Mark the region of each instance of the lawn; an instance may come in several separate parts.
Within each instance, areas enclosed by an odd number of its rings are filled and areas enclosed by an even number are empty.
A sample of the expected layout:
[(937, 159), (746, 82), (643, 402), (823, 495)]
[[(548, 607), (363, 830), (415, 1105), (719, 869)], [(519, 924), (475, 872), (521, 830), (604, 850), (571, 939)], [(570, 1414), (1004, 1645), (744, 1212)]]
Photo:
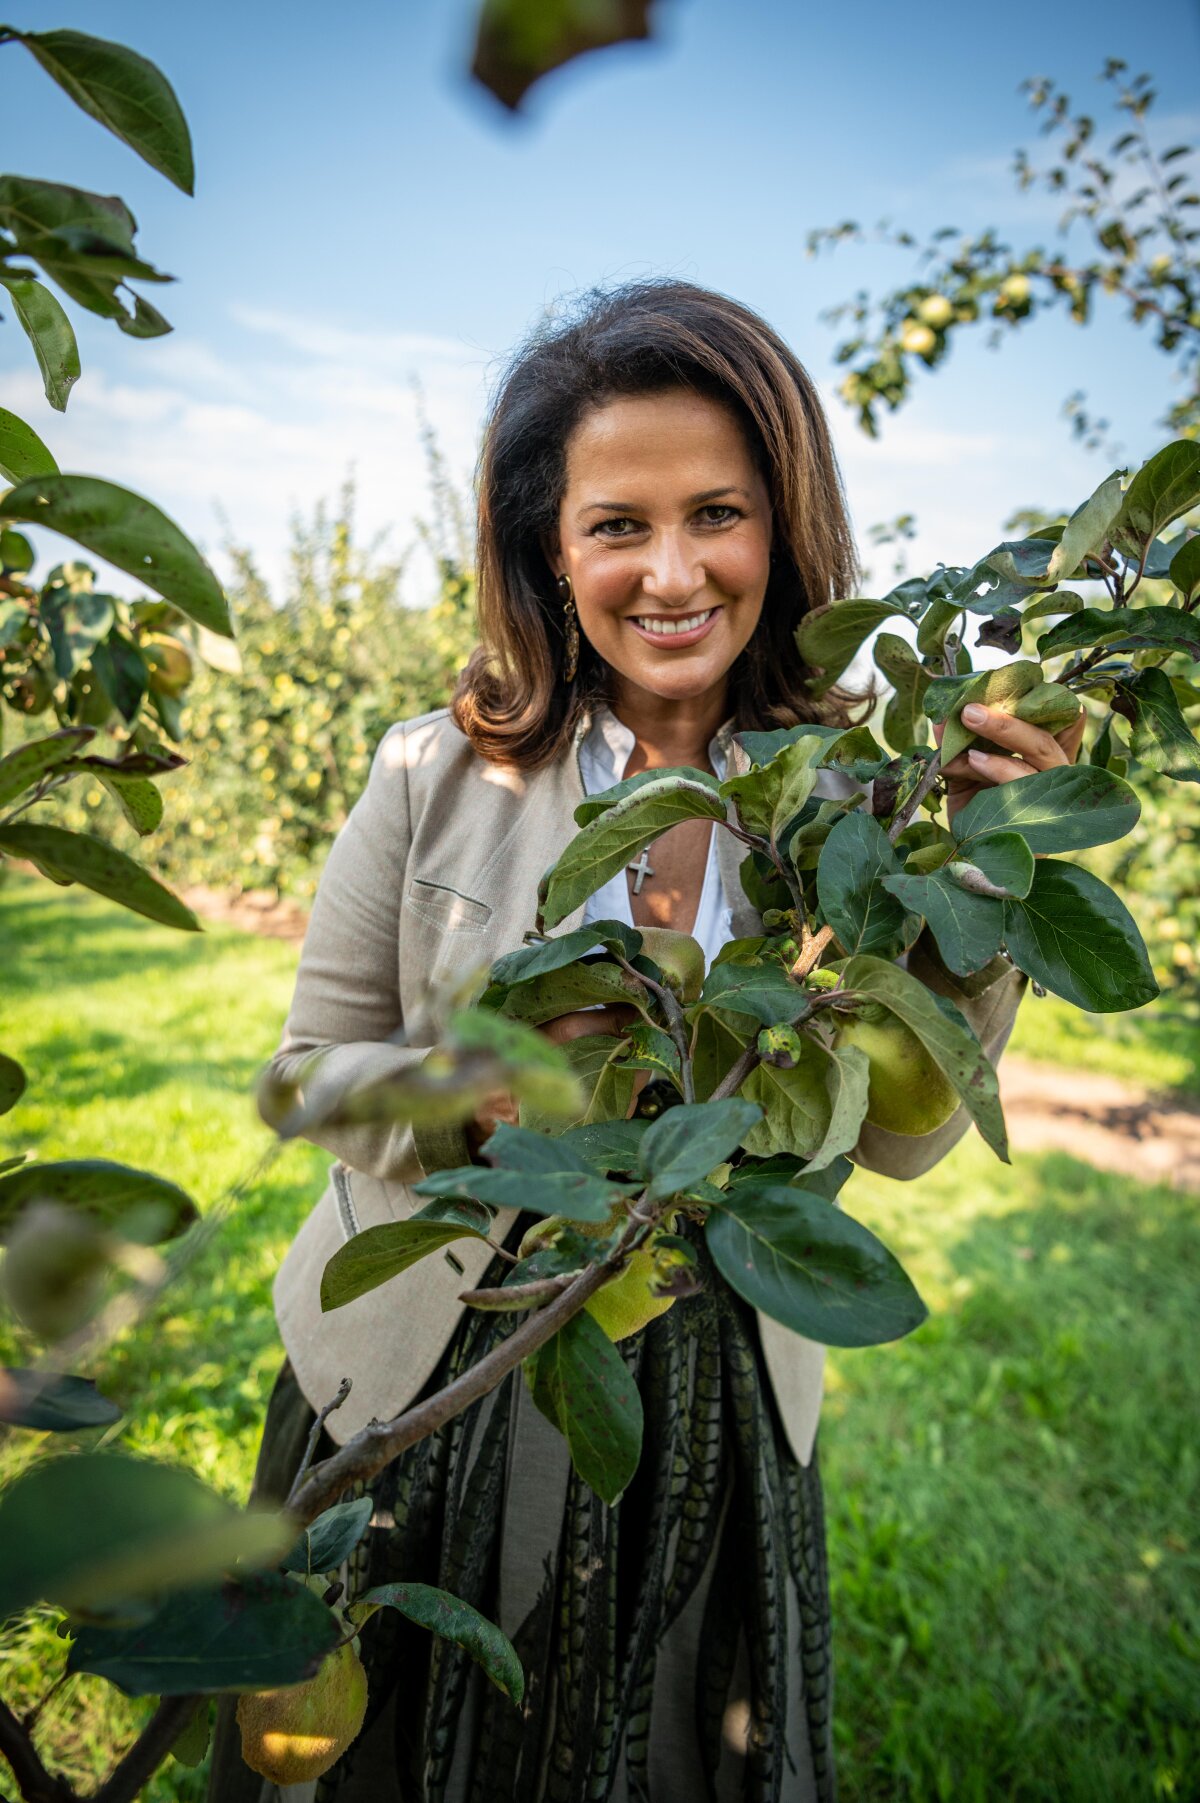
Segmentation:
[[(904, 1259), (932, 1310), (926, 1326), (900, 1345), (834, 1355), (820, 1440), (834, 1590), (837, 1720), (841, 1793), (846, 1800), (1183, 1799), (1200, 1795), (1200, 1460), (1195, 1433), (1200, 1387), (1194, 1350), (1198, 1201), (1104, 1175), (1061, 1155), (1022, 1158), (1015, 1170), (999, 1165), (973, 1135), (927, 1178), (908, 1186), (858, 1172), (845, 1199)], [(28, 1097), (1, 1123), (0, 1156), (25, 1147), (45, 1156), (102, 1155), (171, 1175), (210, 1210), (273, 1145), (249, 1098), (255, 1075), (274, 1047), (292, 988), (295, 948), (221, 927), (186, 936), (153, 926), (96, 898), (10, 873), (0, 887), (0, 968), (4, 968), (4, 1045), (30, 1072)], [(262, 1408), (280, 1356), (268, 1299), (273, 1270), (324, 1179), (328, 1154), (295, 1144), (248, 1184), (180, 1291), (105, 1355), (95, 1375), (131, 1412), (119, 1433), (125, 1444), (185, 1463), (232, 1497), (246, 1494)], [(1156, 1083), (1195, 1081), (1185, 1036), (1123, 1027), (1124, 1039), (1048, 1000), (1025, 1005), (1039, 1010), (1036, 1048)], [(144, 1712), (98, 1681), (80, 1678), (55, 1693), (43, 1714), (38, 1737), (71, 1776), (88, 1783)], [(0, 1641), (5, 1698), (28, 1705), (60, 1670), (64, 1652), (47, 1610)], [(202, 1797), (203, 1774), (170, 1763), (145, 1794), (156, 1801)]]

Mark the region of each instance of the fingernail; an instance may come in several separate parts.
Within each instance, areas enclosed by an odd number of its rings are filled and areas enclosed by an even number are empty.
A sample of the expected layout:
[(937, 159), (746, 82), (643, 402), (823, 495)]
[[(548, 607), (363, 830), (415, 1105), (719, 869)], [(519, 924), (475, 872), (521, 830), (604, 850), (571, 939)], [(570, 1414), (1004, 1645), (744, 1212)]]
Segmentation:
[(989, 754), (977, 749), (970, 749), (967, 754), (969, 761), (977, 767), (986, 765), (987, 763)]
[(969, 704), (962, 709), (962, 720), (971, 725), (977, 725), (982, 724), (986, 721), (987, 713), (985, 708), (976, 704)]

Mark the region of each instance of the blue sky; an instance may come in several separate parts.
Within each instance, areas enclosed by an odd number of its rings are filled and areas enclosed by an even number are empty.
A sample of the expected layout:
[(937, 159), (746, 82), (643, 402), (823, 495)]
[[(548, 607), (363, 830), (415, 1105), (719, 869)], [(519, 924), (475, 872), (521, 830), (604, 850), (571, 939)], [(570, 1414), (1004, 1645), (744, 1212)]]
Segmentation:
[[(482, 409), (506, 354), (547, 305), (587, 285), (649, 274), (674, 273), (731, 293), (761, 311), (791, 342), (825, 393), (857, 531), (907, 510), (920, 522), (912, 567), (967, 559), (989, 548), (1015, 505), (1074, 504), (1110, 467), (1073, 443), (1060, 406), (1071, 389), (1086, 389), (1134, 464), (1162, 440), (1155, 422), (1171, 398), (1166, 361), (1110, 306), (1087, 331), (1050, 321), (989, 353), (977, 333), (871, 444), (836, 397), (835, 331), (818, 316), (858, 288), (897, 284), (913, 267), (901, 254), (872, 244), (807, 259), (804, 237), (816, 225), (889, 216), (912, 229), (993, 224), (1019, 246), (1052, 238), (1058, 209), (1048, 196), (1018, 194), (1009, 172), (1014, 148), (1038, 143), (1036, 119), (1017, 90), (1025, 75), (1050, 74), (1110, 132), (1099, 66), (1113, 54), (1156, 78), (1155, 136), (1173, 141), (1200, 130), (1200, 26), (1193, 0), (1152, 0), (1136, 9), (1103, 0), (1012, 0), (1003, 9), (822, 5), (784, 0), (657, 0), (657, 42), (600, 52), (542, 82), (516, 121), (466, 78), (474, 6), (463, 0), (356, 0), (337, 9), (303, 0), (168, 6), (128, 0), (30, 0), (9, 16), (21, 28), (69, 25), (127, 43), (159, 63), (174, 84), (193, 128), (197, 197), (184, 198), (71, 105), (17, 47), (1, 49), (4, 166), (124, 196), (138, 217), (143, 255), (180, 279), (152, 294), (177, 327), (166, 339), (134, 343), (86, 314), (77, 318), (85, 371), (64, 418), (46, 408), (20, 331), (0, 324), (0, 400), (38, 425), (63, 467), (105, 475), (157, 499), (224, 569), (225, 533), (250, 546), (278, 588), (293, 509), (306, 514), (354, 469), (363, 528), (402, 552), (428, 504), (411, 381), (416, 378), (455, 475), (469, 483)], [(418, 551), (410, 567), (413, 598), (424, 592), (428, 567)]]

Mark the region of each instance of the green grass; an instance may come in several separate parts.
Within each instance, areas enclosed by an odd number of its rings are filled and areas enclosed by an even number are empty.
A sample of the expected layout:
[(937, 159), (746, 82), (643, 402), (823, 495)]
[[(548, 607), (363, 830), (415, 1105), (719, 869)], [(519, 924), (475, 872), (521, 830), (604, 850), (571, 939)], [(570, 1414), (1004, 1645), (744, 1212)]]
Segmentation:
[(1200, 1095), (1200, 1020), (1195, 1003), (1182, 1001), (1167, 993), (1143, 1008), (1119, 1014), (1087, 1014), (1051, 994), (1040, 998), (1028, 993), (1020, 1008), (1009, 1048), (1027, 1058), (1118, 1077), (1136, 1085)]
[[(858, 1172), (845, 1200), (903, 1259), (932, 1309), (930, 1322), (900, 1345), (833, 1355), (820, 1440), (833, 1574), (839, 1768), (845, 1802), (1192, 1798), (1200, 1793), (1200, 1458), (1193, 1433), (1200, 1393), (1194, 1355), (1198, 1202), (1101, 1174), (1057, 1154), (1001, 1167), (973, 1135), (926, 1178), (908, 1186)], [(45, 1156), (100, 1154), (171, 1175), (210, 1209), (272, 1144), (249, 1099), (254, 1076), (274, 1048), (292, 989), (295, 948), (212, 926), (202, 935), (172, 934), (80, 892), (12, 876), (0, 888), (0, 966), (6, 974), (2, 1045), (27, 1065), (31, 1090), (3, 1126), (0, 1154), (27, 1147)], [(268, 1297), (273, 1270), (324, 1180), (328, 1154), (296, 1144), (248, 1188), (182, 1288), (104, 1356), (95, 1375), (132, 1411), (120, 1434), (127, 1445), (186, 1463), (231, 1497), (246, 1495), (263, 1407), (280, 1355)], [(40, 1730), (41, 1744), (84, 1786), (102, 1771), (145, 1713), (98, 1680), (78, 1679), (51, 1699)], [(63, 1647), (45, 1610), (0, 1643), (5, 1699), (27, 1706), (62, 1668)], [(1143, 1081), (1161, 1083), (1178, 1050), (1125, 1016)], [(144, 1793), (154, 1803), (201, 1798), (204, 1777), (171, 1763)], [(1058, 1028), (1063, 1053), (1101, 1044), (1065, 1007)], [(1036, 1047), (1047, 1050), (1058, 1003), (1027, 1002), (1040, 1011)]]

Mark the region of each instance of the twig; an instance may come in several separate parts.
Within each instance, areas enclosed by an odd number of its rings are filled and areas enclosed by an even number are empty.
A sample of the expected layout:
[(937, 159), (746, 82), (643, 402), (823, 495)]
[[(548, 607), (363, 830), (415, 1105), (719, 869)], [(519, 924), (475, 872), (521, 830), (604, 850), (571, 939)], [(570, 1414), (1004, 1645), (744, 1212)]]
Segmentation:
[(929, 760), (915, 789), (893, 820), (887, 835), (890, 842), (894, 844), (911, 820), (921, 803), (932, 789), (940, 773), (940, 750)]
[(689, 1039), (682, 1008), (671, 990), (637, 969), (618, 952), (616, 959), (628, 976), (641, 983), (656, 996), (667, 1022), (667, 1030), (680, 1057), (683, 1100), (687, 1103), (695, 1102), (694, 1081)]
[(349, 1396), (352, 1388), (352, 1379), (344, 1376), (333, 1399), (324, 1405), (317, 1415), (310, 1431), (301, 1463), (293, 1482), (288, 1500), (295, 1494), (312, 1462), (320, 1435), (329, 1416), (343, 1405)]
[(197, 1694), (164, 1698), (138, 1738), (92, 1798), (89, 1803), (133, 1803), (178, 1740), (193, 1713), (207, 1699)]
[(66, 1782), (50, 1773), (43, 1764), (26, 1729), (4, 1702), (0, 1699), (0, 1752), (9, 1764), (23, 1799), (28, 1803), (77, 1803), (76, 1794)]
[(793, 979), (799, 981), (808, 975), (817, 964), (823, 951), (834, 937), (832, 927), (827, 924), (814, 934), (806, 921), (802, 925), (802, 940), (800, 954), (789, 970)]
[(470, 1306), (487, 1309), (526, 1307), (533, 1307), (550, 1300), (565, 1290), (579, 1273), (578, 1270), (518, 1284), (471, 1289), (461, 1292), (458, 1299)]

